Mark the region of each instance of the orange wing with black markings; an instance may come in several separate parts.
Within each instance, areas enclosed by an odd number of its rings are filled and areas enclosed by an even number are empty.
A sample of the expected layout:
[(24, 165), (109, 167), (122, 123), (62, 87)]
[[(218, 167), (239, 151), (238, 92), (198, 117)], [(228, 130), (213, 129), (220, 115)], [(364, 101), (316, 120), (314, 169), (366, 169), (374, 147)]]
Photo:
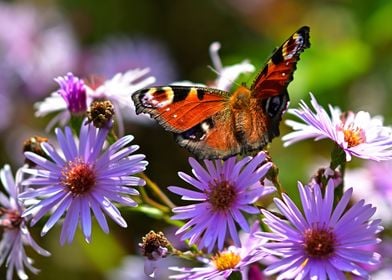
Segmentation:
[(296, 32), (278, 48), (273, 53), (258, 76), (254, 81), (250, 89), (253, 91), (253, 97), (265, 99), (269, 97), (276, 96), (280, 94), (287, 89), (288, 84), (293, 80), (293, 74), (296, 69), (296, 64), (300, 57), (300, 55), (305, 49), (310, 47), (309, 34), (309, 26), (303, 26)]
[(136, 113), (148, 113), (160, 123), (165, 129), (176, 133), (180, 133), (190, 129), (215, 114), (224, 109), (228, 98), (229, 93), (224, 91), (209, 88), (178, 86), (166, 86), (162, 87), (156, 87), (140, 90), (133, 95), (133, 99), (136, 109)]
[(212, 88), (177, 86), (168, 86), (148, 88), (137, 91), (132, 97), (135, 104), (137, 113), (148, 113), (162, 125), (165, 130), (173, 132), (179, 145), (186, 148), (200, 159), (205, 158), (209, 159), (220, 158), (224, 159), (230, 156), (241, 153), (245, 154), (262, 149), (275, 137), (279, 135), (279, 125), (283, 114), (287, 107), (289, 99), (286, 86), (292, 81), (294, 72), (301, 52), (310, 46), (309, 39), (309, 27), (304, 26), (287, 39), (272, 55), (250, 88), (241, 86), (231, 93)]

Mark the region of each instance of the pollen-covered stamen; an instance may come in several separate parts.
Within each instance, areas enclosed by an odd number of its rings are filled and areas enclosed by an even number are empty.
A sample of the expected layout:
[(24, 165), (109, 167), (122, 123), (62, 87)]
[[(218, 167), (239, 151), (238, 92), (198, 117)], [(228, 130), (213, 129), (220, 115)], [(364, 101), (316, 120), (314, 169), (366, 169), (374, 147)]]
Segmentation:
[(333, 232), (326, 229), (311, 228), (306, 230), (304, 234), (304, 245), (305, 251), (310, 257), (317, 258), (326, 258), (331, 256), (334, 252), (336, 244), (335, 236)]
[(353, 147), (365, 142), (365, 135), (364, 131), (361, 128), (355, 127), (352, 125), (347, 129), (345, 129), (343, 130), (344, 136), (344, 141), (348, 143), (348, 147)]
[(226, 181), (215, 181), (215, 182), (211, 184), (207, 193), (208, 200), (212, 206), (213, 210), (216, 211), (225, 211), (229, 209), (231, 209), (232, 205), (236, 198), (236, 192), (235, 188), (230, 182)]
[(217, 253), (213, 258), (212, 256), (212, 261), (216, 268), (221, 271), (229, 269), (234, 269), (241, 259), (239, 255), (234, 253), (235, 252), (228, 251), (226, 252)]
[(85, 193), (90, 191), (92, 187), (96, 184), (96, 176), (94, 168), (89, 164), (85, 163), (82, 159), (76, 159), (76, 160), (68, 162), (65, 166), (62, 171), (62, 176), (61, 183), (69, 189), (73, 195), (78, 196), (76, 195), (81, 195)]
[(110, 126), (111, 121), (115, 113), (114, 110), (113, 104), (108, 100), (96, 100), (91, 103), (89, 110), (87, 114), (88, 122), (90, 123), (92, 122), (95, 127), (99, 128), (106, 127)]
[(155, 233), (155, 232), (151, 230), (151, 231), (142, 238), (142, 243), (139, 244), (142, 250), (143, 255), (147, 257), (147, 258), (151, 260), (155, 260), (160, 257), (166, 257), (168, 251), (171, 247), (170, 243), (162, 232)]
[(19, 213), (19, 211), (12, 209), (8, 209), (1, 207), (0, 210), (0, 227), (2, 227), (8, 229), (13, 229), (18, 228), (23, 220), (22, 216), (21, 218), (21, 213)]

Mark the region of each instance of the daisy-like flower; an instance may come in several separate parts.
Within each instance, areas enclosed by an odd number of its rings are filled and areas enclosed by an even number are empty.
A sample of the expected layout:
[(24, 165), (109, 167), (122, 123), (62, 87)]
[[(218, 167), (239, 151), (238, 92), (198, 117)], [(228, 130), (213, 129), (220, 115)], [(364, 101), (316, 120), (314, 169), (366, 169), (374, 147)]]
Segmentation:
[(93, 88), (85, 84), (83, 80), (76, 77), (70, 72), (66, 76), (56, 78), (55, 81), (59, 83), (60, 89), (52, 94), (43, 101), (35, 104), (36, 111), (35, 116), (42, 117), (54, 112), (60, 113), (49, 122), (47, 129), (51, 129), (57, 123), (63, 126), (69, 121), (71, 115), (75, 110), (79, 113), (90, 105), (93, 100), (101, 100), (103, 99), (111, 101), (114, 106), (121, 136), (123, 133), (123, 118), (121, 113), (125, 111), (125, 115), (135, 114), (131, 97), (132, 93), (153, 83), (156, 79), (151, 76), (146, 77), (150, 69), (136, 69), (130, 70), (124, 73), (118, 73), (112, 79), (105, 81), (101, 84)]
[(26, 224), (27, 218), (22, 217), (22, 212), (24, 211), (24, 207), (18, 198), (21, 186), (20, 184), (22, 176), (22, 173), (18, 171), (15, 180), (9, 165), (5, 165), (3, 169), (0, 170), (0, 176), (1, 182), (5, 189), (6, 193), (0, 193), (0, 228), (2, 229), (3, 235), (0, 244), (0, 267), (4, 262), (8, 270), (6, 276), (7, 280), (13, 280), (14, 270), (20, 279), (27, 279), (28, 277), (25, 271), (25, 267), (36, 274), (40, 271), (33, 266), (33, 260), (27, 256), (24, 246), (30, 246), (38, 253), (44, 256), (50, 256), (50, 253), (39, 246), (32, 238)]
[(240, 272), (244, 278), (241, 279), (247, 279), (246, 275), (251, 264), (259, 261), (266, 257), (267, 253), (261, 249), (265, 242), (264, 240), (255, 237), (255, 233), (260, 230), (259, 223), (257, 220), (252, 226), (249, 234), (247, 234), (242, 246), (242, 247), (231, 246), (227, 249), (221, 252), (219, 252), (210, 258), (204, 258), (200, 261), (205, 262), (205, 266), (192, 268), (181, 267), (170, 267), (171, 270), (180, 272), (180, 274), (170, 276), (171, 279), (203, 279), (207, 280), (211, 279), (227, 279), (234, 272)]
[(335, 187), (332, 180), (329, 180), (323, 197), (319, 185), (303, 186), (299, 182), (298, 187), (303, 208), (303, 213), (285, 193), (282, 200), (275, 198), (275, 204), (287, 220), (282, 219), (267, 211), (261, 210), (265, 217), (264, 222), (268, 225), (272, 232), (260, 232), (255, 235), (274, 241), (263, 246), (282, 259), (268, 266), (264, 272), (268, 275), (279, 273), (278, 279), (346, 279), (344, 272), (350, 273), (365, 278), (369, 277), (368, 271), (361, 267), (363, 264), (374, 265), (380, 262), (380, 254), (366, 250), (366, 246), (381, 242), (375, 235), (383, 229), (380, 225), (381, 220), (369, 220), (375, 212), (375, 208), (361, 200), (350, 207), (348, 207), (352, 194), (352, 189), (346, 190), (334, 209), (334, 191)]
[(307, 106), (303, 100), (300, 104), (300, 109), (290, 109), (288, 112), (300, 118), (305, 123), (289, 120), (285, 123), (296, 130), (282, 137), (285, 146), (305, 139), (312, 138), (318, 140), (328, 138), (332, 140), (343, 149), (346, 155), (346, 160), (350, 161), (352, 156), (379, 161), (392, 159), (392, 131), (390, 127), (383, 126), (383, 119), (379, 116), (371, 117), (369, 113), (362, 111), (357, 113), (349, 112), (342, 114), (339, 108), (334, 108), (329, 105), (330, 117), (325, 109), (320, 106), (314, 96), (311, 93), (311, 101), (314, 111)]
[(66, 127), (64, 132), (59, 129), (55, 130), (57, 138), (61, 151), (57, 151), (49, 144), (45, 142), (41, 144), (44, 151), (51, 160), (30, 152), (25, 152), (25, 156), (38, 166), (34, 168), (24, 169), (25, 172), (34, 176), (23, 181), (23, 185), (31, 186), (31, 189), (21, 194), (21, 198), (26, 199), (35, 198), (41, 201), (27, 209), (22, 215), (26, 216), (35, 213), (31, 221), (32, 226), (46, 214), (52, 214), (43, 227), (41, 234), (45, 235), (58, 221), (65, 214), (59, 243), (72, 242), (77, 226), (79, 222), (87, 243), (91, 240), (91, 209), (103, 231), (108, 234), (109, 228), (104, 213), (122, 227), (126, 227), (127, 223), (122, 217), (120, 212), (112, 202), (116, 202), (126, 206), (134, 207), (138, 204), (129, 196), (138, 195), (138, 191), (131, 187), (144, 185), (145, 181), (132, 175), (144, 171), (147, 164), (142, 154), (130, 155), (138, 149), (137, 145), (127, 146), (134, 138), (130, 135), (122, 137), (113, 144), (105, 149), (104, 145), (109, 129), (105, 127), (98, 129), (90, 124), (81, 127), (79, 142), (75, 139), (70, 128)]
[(255, 202), (262, 196), (275, 190), (271, 187), (264, 187), (260, 182), (265, 176), (272, 164), (270, 162), (263, 163), (266, 159), (266, 153), (260, 152), (254, 158), (250, 157), (246, 157), (236, 163), (236, 157), (231, 157), (225, 161), (217, 160), (213, 161), (207, 160), (204, 161), (206, 169), (201, 166), (195, 159), (191, 158), (189, 160), (194, 177), (179, 171), (179, 177), (189, 184), (193, 185), (196, 190), (191, 190), (180, 187), (173, 186), (167, 187), (170, 191), (182, 196), (182, 199), (187, 201), (191, 200), (197, 202), (194, 204), (173, 208), (172, 210), (175, 214), (171, 219), (180, 220), (188, 219), (190, 220), (175, 233), (181, 235), (181, 239), (184, 240), (189, 238), (190, 244), (197, 244), (202, 247), (206, 247), (210, 252), (217, 243), (219, 251), (222, 249), (227, 236), (229, 234), (237, 248), (241, 246), (236, 227), (236, 222), (245, 232), (249, 232), (249, 225), (242, 212), (249, 214), (254, 214), (259, 213), (258, 208), (252, 205)]
[(132, 93), (133, 93), (140, 89), (147, 87), (155, 82), (155, 78), (151, 76), (145, 78), (149, 71), (148, 67), (143, 69), (136, 69), (130, 70), (124, 73), (119, 73), (113, 76), (113, 78), (104, 82), (104, 83), (88, 93), (94, 100), (99, 99), (104, 99), (109, 100), (113, 104), (116, 116), (118, 120), (119, 134), (122, 135), (124, 130), (123, 125), (123, 115), (126, 119), (130, 119), (135, 121), (152, 122), (150, 118), (143, 120), (144, 118), (139, 119), (136, 115), (134, 104), (131, 98)]

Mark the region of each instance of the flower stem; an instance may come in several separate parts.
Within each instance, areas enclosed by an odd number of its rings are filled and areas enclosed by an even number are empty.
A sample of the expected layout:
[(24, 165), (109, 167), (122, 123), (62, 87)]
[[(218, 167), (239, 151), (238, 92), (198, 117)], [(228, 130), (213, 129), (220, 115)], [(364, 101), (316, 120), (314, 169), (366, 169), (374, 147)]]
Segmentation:
[(170, 208), (172, 209), (173, 208), (177, 206), (161, 191), (161, 190), (158, 185), (149, 178), (146, 174), (142, 173), (140, 173), (140, 177), (146, 181), (146, 186), (148, 186), (160, 199), (160, 200)]
[(331, 160), (330, 167), (332, 170), (336, 170), (339, 166), (342, 179), (342, 183), (335, 187), (335, 197), (339, 198), (343, 195), (344, 183), (344, 178), (346, 163), (346, 156), (345, 152), (340, 146), (336, 145), (335, 146), (331, 153)]

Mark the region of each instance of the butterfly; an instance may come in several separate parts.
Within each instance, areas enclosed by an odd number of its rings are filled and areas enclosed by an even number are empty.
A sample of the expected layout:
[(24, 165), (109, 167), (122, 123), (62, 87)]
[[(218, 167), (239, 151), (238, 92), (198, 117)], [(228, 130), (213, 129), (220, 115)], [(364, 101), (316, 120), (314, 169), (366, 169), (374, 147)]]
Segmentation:
[(239, 86), (233, 93), (213, 88), (192, 86), (163, 86), (141, 89), (132, 95), (137, 114), (146, 113), (157, 120), (164, 129), (173, 133), (178, 144), (188, 150), (200, 159), (224, 159), (237, 154), (246, 154), (261, 150), (275, 137), (279, 136), (279, 126), (283, 113), (287, 110), (289, 99), (287, 88), (288, 84), (293, 80), (293, 74), (296, 69), (296, 65), (301, 53), (310, 46), (309, 37), (309, 27), (303, 26), (286, 40), (280, 47), (275, 50), (261, 71), (257, 76), (249, 89), (246, 85)]

